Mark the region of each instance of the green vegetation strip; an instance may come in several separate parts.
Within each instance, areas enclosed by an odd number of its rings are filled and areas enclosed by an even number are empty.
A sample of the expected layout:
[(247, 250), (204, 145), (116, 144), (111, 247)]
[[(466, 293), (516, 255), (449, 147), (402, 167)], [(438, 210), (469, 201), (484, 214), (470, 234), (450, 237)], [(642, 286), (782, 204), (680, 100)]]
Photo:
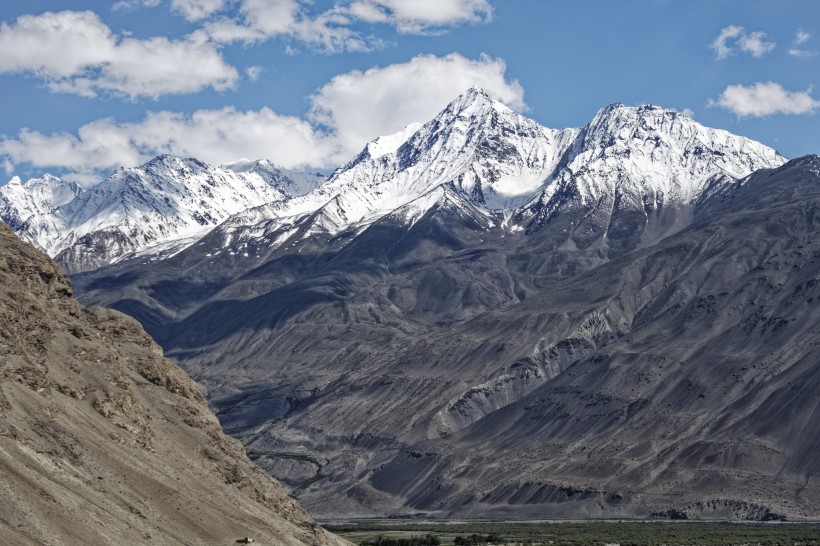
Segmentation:
[(327, 529), (361, 546), (425, 546), (438, 544), (445, 546), (464, 544), (517, 544), (553, 546), (601, 546), (609, 544), (624, 546), (820, 546), (820, 524), (759, 523), (645, 522), (533, 523), (495, 522), (445, 524), (437, 523), (423, 524), (419, 523), (326, 525)]

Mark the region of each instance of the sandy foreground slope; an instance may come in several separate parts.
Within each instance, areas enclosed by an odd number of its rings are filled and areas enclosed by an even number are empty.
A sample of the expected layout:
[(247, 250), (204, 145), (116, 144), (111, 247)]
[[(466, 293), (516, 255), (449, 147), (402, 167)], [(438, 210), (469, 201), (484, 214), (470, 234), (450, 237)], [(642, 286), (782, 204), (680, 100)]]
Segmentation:
[(0, 489), (0, 544), (235, 544), (240, 538), (251, 537), (259, 544), (292, 545), (341, 545), (347, 543), (321, 529), (285, 492), (281, 486), (248, 460), (240, 444), (225, 436), (193, 380), (169, 361), (136, 321), (112, 310), (83, 307), (73, 299), (70, 284), (62, 271), (44, 255), (20, 241), (4, 224), (0, 224)]

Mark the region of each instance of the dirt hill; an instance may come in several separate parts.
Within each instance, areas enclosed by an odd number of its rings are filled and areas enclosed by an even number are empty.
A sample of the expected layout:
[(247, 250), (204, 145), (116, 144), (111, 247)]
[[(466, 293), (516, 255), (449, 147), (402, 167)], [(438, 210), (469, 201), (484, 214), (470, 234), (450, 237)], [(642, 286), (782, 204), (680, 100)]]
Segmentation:
[(170, 361), (136, 321), (116, 311), (83, 307), (73, 299), (71, 285), (63, 272), (44, 255), (18, 240), (6, 225), (0, 223), (0, 474), (0, 544), (232, 544), (247, 536), (262, 544), (289, 545), (340, 545), (346, 542), (325, 532), (285, 492), (281, 485), (250, 462), (240, 443), (225, 436), (195, 383)]

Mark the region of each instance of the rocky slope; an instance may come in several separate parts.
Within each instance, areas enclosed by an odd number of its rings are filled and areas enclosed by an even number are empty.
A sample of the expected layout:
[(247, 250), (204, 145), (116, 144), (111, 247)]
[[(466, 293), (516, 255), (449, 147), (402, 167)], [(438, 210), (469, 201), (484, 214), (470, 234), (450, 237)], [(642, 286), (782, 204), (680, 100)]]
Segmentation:
[(71, 285), (62, 271), (43, 254), (18, 239), (6, 225), (0, 224), (0, 462), (3, 478), (0, 488), (0, 542), (7, 544), (228, 544), (250, 535), (260, 544), (325, 545), (344, 543), (320, 529), (282, 488), (248, 460), (240, 444), (226, 437), (193, 380), (168, 360), (135, 320), (111, 310), (81, 307), (73, 298)]

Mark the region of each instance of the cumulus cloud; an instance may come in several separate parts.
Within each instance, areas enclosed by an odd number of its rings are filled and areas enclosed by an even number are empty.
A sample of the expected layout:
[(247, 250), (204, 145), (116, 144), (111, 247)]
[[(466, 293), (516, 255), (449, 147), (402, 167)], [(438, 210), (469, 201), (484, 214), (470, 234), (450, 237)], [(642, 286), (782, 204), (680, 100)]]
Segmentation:
[[(401, 33), (419, 33), (437, 31), (457, 24), (489, 22), (493, 16), (489, 0), (337, 0), (327, 10), (316, 12), (313, 2), (306, 0), (170, 0), (171, 8), (189, 21), (201, 24), (201, 29), (181, 39), (161, 37), (137, 39), (124, 35), (118, 36), (92, 11), (65, 11), (21, 16), (14, 23), (0, 22), (0, 73), (29, 73), (40, 79), (52, 91), (94, 97), (102, 93), (124, 96), (133, 100), (140, 97), (158, 98), (163, 95), (195, 93), (207, 88), (221, 91), (235, 87), (239, 78), (238, 71), (224, 60), (220, 48), (224, 44), (239, 42), (251, 43), (281, 37), (322, 52), (367, 51), (384, 46), (379, 38), (364, 35), (353, 27), (358, 23), (382, 23), (394, 26)], [(160, 0), (120, 0), (112, 5), (113, 10), (128, 10), (159, 5)]]
[(444, 27), (467, 23), (486, 23), (492, 19), (492, 8), (487, 0), (355, 0), (344, 8), (352, 16), (365, 22), (390, 24), (396, 27), (400, 33), (420, 33)]
[(222, 9), (226, 4), (226, 0), (171, 0), (171, 5), (172, 9), (183, 16), (187, 20), (195, 22), (206, 18)]
[(726, 88), (717, 100), (710, 100), (709, 105), (723, 108), (734, 113), (740, 117), (763, 117), (778, 114), (787, 114), (796, 115), (813, 113), (820, 108), (820, 102), (812, 97), (812, 88), (802, 91), (790, 91), (784, 88), (779, 83), (769, 81), (756, 83), (748, 86), (738, 85), (731, 85)]
[(248, 77), (251, 81), (256, 81), (265, 69), (260, 66), (251, 66), (246, 69), (245, 72)]
[(200, 110), (190, 115), (166, 111), (149, 113), (141, 122), (119, 124), (110, 119), (97, 120), (80, 128), (76, 134), (66, 133), (45, 134), (28, 130), (21, 131), (16, 138), (0, 140), (0, 152), (12, 165), (24, 163), (37, 168), (59, 168), (67, 170), (75, 177), (123, 166), (137, 165), (158, 154), (165, 153), (196, 157), (213, 164), (220, 164), (243, 156), (258, 157), (269, 157), (281, 165), (294, 168), (322, 164), (333, 143), (304, 120), (295, 117), (278, 115), (266, 108), (256, 111), (239, 111), (232, 108)]
[(804, 43), (810, 39), (811, 35), (810, 33), (802, 29), (798, 29), (796, 33), (794, 41), (794, 45), (800, 45)]
[(739, 44), (742, 51), (750, 54), (754, 57), (760, 57), (771, 51), (775, 48), (775, 43), (767, 40), (767, 36), (765, 32), (761, 32), (752, 32), (744, 36), (739, 40)]
[(773, 41), (769, 41), (766, 33), (761, 31), (749, 32), (742, 26), (731, 25), (722, 29), (717, 38), (710, 44), (710, 48), (714, 50), (718, 60), (725, 59), (739, 51), (747, 53), (758, 58), (772, 51), (777, 46)]
[(134, 123), (118, 123), (111, 119), (100, 119), (82, 127), (75, 133), (43, 133), (24, 129), (14, 137), (0, 139), (0, 155), (9, 169), (24, 163), (40, 169), (62, 169), (86, 178), (101, 171), (123, 166), (134, 166), (160, 153), (192, 156), (213, 164), (221, 164), (242, 157), (267, 158), (287, 168), (326, 168), (347, 161), (374, 138), (399, 131), (411, 122), (429, 120), (458, 95), (473, 85), (481, 86), (493, 97), (518, 110), (525, 109), (523, 89), (517, 81), (505, 79), (506, 66), (503, 60), (485, 56), (472, 60), (457, 54), (443, 56), (422, 55), (400, 64), (343, 74), (335, 77), (310, 97), (311, 107), (306, 118), (279, 115), (267, 108), (256, 111), (241, 111), (231, 108), (197, 111), (191, 114), (165, 111), (150, 113), (141, 121)]
[(367, 51), (378, 45), (379, 41), (366, 39), (349, 27), (351, 20), (334, 9), (317, 14), (311, 14), (296, 0), (243, 0), (240, 5), (238, 16), (233, 18), (221, 16), (207, 22), (204, 27), (210, 39), (218, 43), (230, 43), (239, 41), (249, 43), (264, 41), (277, 36), (292, 38), (318, 51), (329, 53), (335, 53), (345, 51)]
[(29, 73), (42, 80), (52, 91), (70, 93), (91, 97), (106, 92), (133, 98), (197, 92), (208, 87), (219, 91), (233, 87), (238, 78), (238, 72), (225, 62), (217, 48), (199, 32), (181, 40), (170, 40), (162, 36), (144, 40), (116, 37), (94, 12), (62, 12), (20, 16), (14, 24), (0, 23), (0, 73)]
[(142, 7), (154, 7), (159, 6), (160, 0), (119, 0), (112, 5), (112, 11), (132, 11)]
[[(292, 38), (316, 50), (328, 53), (344, 51), (365, 51), (380, 47), (382, 41), (371, 36), (364, 36), (352, 27), (358, 23), (385, 24), (393, 26), (401, 33), (421, 33), (436, 32), (460, 24), (489, 22), (492, 17), (492, 9), (488, 0), (338, 0), (329, 9), (316, 13), (309, 9), (314, 4), (305, 0), (241, 0), (235, 16), (231, 17), (224, 13), (207, 21), (204, 27), (211, 38), (218, 43), (244, 42), (248, 43), (262, 41), (278, 36)], [(214, 13), (225, 5), (225, 0), (174, 0), (188, 4), (213, 3), (213, 10), (207, 14)], [(197, 10), (196, 20), (205, 17), (205, 10)]]
[(793, 57), (800, 58), (810, 58), (818, 55), (818, 51), (805, 50), (798, 47), (808, 41), (811, 37), (810, 33), (799, 28), (792, 43), (793, 47), (788, 50), (788, 54)]
[(789, 55), (796, 58), (801, 58), (805, 59), (815, 57), (820, 53), (817, 51), (813, 51), (803, 50), (796, 48), (791, 48), (787, 51)]
[(712, 43), (709, 47), (715, 50), (717, 59), (724, 59), (730, 56), (735, 51), (728, 45), (731, 40), (735, 40), (739, 36), (746, 30), (742, 27), (732, 25), (722, 29), (719, 35)]

